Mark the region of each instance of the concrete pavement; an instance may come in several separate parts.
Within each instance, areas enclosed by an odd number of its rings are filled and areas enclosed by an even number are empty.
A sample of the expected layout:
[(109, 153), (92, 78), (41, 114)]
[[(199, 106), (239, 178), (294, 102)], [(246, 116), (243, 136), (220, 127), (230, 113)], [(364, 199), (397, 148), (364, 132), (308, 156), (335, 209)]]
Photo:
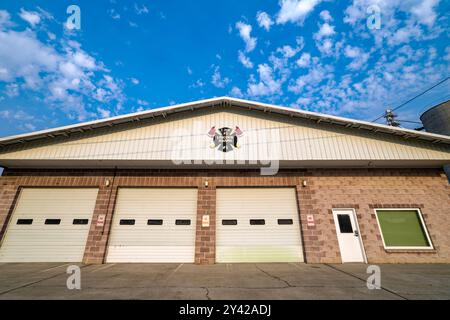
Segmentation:
[(235, 299), (239, 300), (280, 299), (450, 299), (450, 265), (380, 265), (382, 290), (369, 290), (366, 285), (366, 279), (370, 276), (366, 273), (367, 265), (357, 264), (333, 265), (316, 265), (295, 263), (265, 264), (222, 264), (203, 266), (184, 264), (131, 264), (81, 265), (81, 290), (68, 290), (66, 284), (69, 275), (65, 272), (69, 264), (48, 263), (44, 264), (0, 264), (0, 299), (177, 299), (214, 300)]

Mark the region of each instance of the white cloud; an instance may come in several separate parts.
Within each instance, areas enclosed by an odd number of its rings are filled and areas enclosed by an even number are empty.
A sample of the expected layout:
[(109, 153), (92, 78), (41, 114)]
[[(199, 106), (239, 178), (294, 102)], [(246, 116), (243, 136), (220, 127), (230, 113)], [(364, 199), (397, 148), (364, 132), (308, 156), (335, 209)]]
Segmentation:
[(303, 53), (299, 59), (296, 62), (297, 65), (302, 68), (306, 68), (310, 65), (311, 59), (311, 55), (308, 53)]
[(280, 0), (279, 4), (281, 7), (279, 12), (277, 16), (277, 24), (284, 24), (288, 22), (298, 23), (302, 24), (307, 16), (308, 16), (321, 1), (322, 0)]
[(236, 87), (233, 87), (231, 91), (230, 92), (230, 96), (233, 97), (238, 98), (242, 98), (244, 96), (240, 88)]
[(352, 59), (353, 60), (347, 67), (351, 70), (359, 70), (364, 69), (366, 68), (362, 68), (369, 58), (369, 54), (365, 52), (361, 49), (357, 47), (353, 47), (349, 45), (348, 44), (345, 48), (344, 53), (345, 56)]
[(270, 30), (271, 27), (274, 23), (271, 18), (266, 12), (258, 11), (256, 18), (257, 18), (258, 25), (262, 28), (263, 28), (267, 31), (271, 31)]
[(5, 10), (0, 10), (0, 30), (4, 28), (12, 26), (12, 23), (10, 19), (11, 18), (9, 12)]
[(305, 98), (302, 97), (298, 98), (295, 104), (296, 107), (304, 107), (308, 106), (311, 102), (312, 99), (310, 98)]
[(55, 40), (56, 39), (56, 35), (55, 34), (51, 32), (47, 32), (47, 35), (50, 40)]
[(141, 15), (150, 13), (149, 12), (148, 8), (144, 5), (140, 6), (138, 6), (136, 2), (134, 5), (134, 7), (136, 14)]
[(447, 46), (445, 50), (446, 55), (445, 55), (444, 59), (447, 61), (450, 61), (450, 46)]
[(21, 9), (19, 15), (22, 19), (29, 23), (33, 27), (40, 23), (41, 19), (40, 15), (36, 12), (31, 11), (27, 11), (22, 8)]
[(435, 9), (439, 2), (439, 0), (422, 0), (416, 5), (411, 8), (411, 13), (416, 17), (419, 22), (430, 27), (434, 25), (437, 15), (435, 11)]
[(98, 114), (100, 118), (107, 118), (111, 117), (111, 111), (109, 110), (104, 109), (100, 107), (98, 107), (97, 110)]
[(30, 121), (35, 119), (35, 117), (26, 112), (22, 110), (13, 110), (15, 111), (7, 110), (2, 110), (4, 111), (0, 111), (0, 116), (6, 119), (13, 119), (23, 121)]
[(333, 19), (329, 11), (327, 10), (325, 10), (320, 12), (320, 16), (324, 21), (328, 22), (333, 20)]
[(214, 69), (214, 73), (213, 73), (211, 82), (215, 87), (220, 88), (224, 88), (225, 86), (231, 82), (231, 81), (228, 77), (222, 78), (220, 71), (220, 67), (219, 66), (215, 66)]
[(332, 54), (333, 53), (334, 43), (332, 39), (326, 38), (325, 40), (315, 42), (318, 49), (323, 55), (328, 56)]
[(402, 44), (410, 42), (410, 40), (416, 38), (416, 39), (421, 37), (422, 36), (422, 32), (420, 28), (416, 25), (407, 25), (406, 27), (400, 28), (390, 35), (387, 39), (387, 43), (391, 46), (402, 45)]
[(320, 26), (318, 32), (317, 32), (312, 36), (315, 40), (316, 45), (319, 50), (323, 55), (327, 56), (331, 55), (334, 51), (334, 39), (332, 38), (336, 33), (334, 30), (334, 26), (331, 25), (327, 22), (318, 25)]
[(36, 126), (30, 123), (26, 123), (23, 125), (25, 129), (30, 131), (34, 131), (36, 130)]
[(190, 84), (190, 88), (201, 88), (205, 86), (206, 85), (205, 82), (204, 83), (202, 79), (198, 79), (196, 82), (191, 85)]
[(15, 97), (19, 95), (19, 85), (16, 83), (13, 83), (6, 85), (5, 90), (6, 88), (5, 92), (8, 97)]
[(248, 87), (247, 94), (252, 97), (265, 96), (282, 95), (282, 85), (283, 81), (280, 79), (276, 79), (273, 73), (273, 69), (267, 64), (260, 64), (258, 67), (259, 83), (252, 77), (251, 78)]
[(90, 118), (95, 117), (97, 110), (89, 111), (95, 101), (101, 101), (119, 110), (125, 100), (125, 96), (122, 91), (122, 82), (109, 76), (102, 62), (97, 60), (82, 49), (79, 43), (63, 39), (59, 42), (50, 44), (41, 42), (34, 31), (28, 29), (22, 32), (5, 29), (0, 29), (0, 81), (6, 82), (11, 94), (14, 83), (21, 83), (21, 90), (33, 90), (36, 99), (41, 99), (44, 103), (52, 108), (57, 108), (65, 113), (67, 117), (81, 121)]
[[(434, 39), (446, 29), (436, 26), (437, 16), (436, 10), (440, 1), (436, 0), (359, 0), (354, 2), (345, 10), (344, 21), (353, 26), (356, 33), (367, 38), (370, 36), (374, 38), (376, 47), (380, 48), (386, 45), (393, 46), (411, 42), (414, 38), (415, 41)], [(368, 15), (366, 11), (370, 5), (377, 5), (380, 9), (381, 15), (381, 29), (372, 32), (367, 29), (366, 22)]]
[(251, 60), (241, 51), (239, 51), (238, 54), (238, 59), (244, 67), (249, 69), (253, 68), (253, 64)]
[(143, 106), (148, 106), (149, 104), (150, 103), (145, 100), (139, 99), (138, 98), (137, 103), (138, 105)]
[(192, 75), (193, 74), (193, 70), (189, 67), (187, 67), (187, 71), (188, 75)]
[(289, 59), (295, 56), (301, 49), (299, 48), (294, 48), (288, 45), (286, 45), (282, 47), (277, 49), (277, 52), (281, 53), (285, 59), (286, 58)]
[(323, 23), (325, 24), (322, 24), (319, 30), (315, 35), (316, 38), (319, 39), (326, 37), (333, 36), (335, 33), (334, 28), (335, 27), (327, 23)]
[(241, 21), (236, 23), (236, 28), (238, 29), (240, 37), (242, 38), (246, 45), (246, 52), (250, 52), (254, 50), (256, 46), (257, 42), (257, 39), (251, 36), (252, 28), (252, 26)]
[(141, 82), (136, 78), (132, 77), (131, 79), (130, 77), (130, 82), (131, 80), (132, 84), (137, 85)]
[(0, 110), (0, 118), (7, 119), (9, 119), (11, 116), (11, 111), (9, 110)]
[(332, 72), (333, 71), (332, 67), (323, 65), (317, 62), (317, 59), (308, 71), (308, 73), (299, 77), (294, 81), (291, 82), (288, 88), (288, 90), (297, 94), (310, 90), (324, 81), (331, 79), (334, 76)]
[(108, 13), (110, 17), (114, 20), (118, 20), (122, 17), (121, 16), (115, 9), (111, 9), (107, 11), (109, 12)]

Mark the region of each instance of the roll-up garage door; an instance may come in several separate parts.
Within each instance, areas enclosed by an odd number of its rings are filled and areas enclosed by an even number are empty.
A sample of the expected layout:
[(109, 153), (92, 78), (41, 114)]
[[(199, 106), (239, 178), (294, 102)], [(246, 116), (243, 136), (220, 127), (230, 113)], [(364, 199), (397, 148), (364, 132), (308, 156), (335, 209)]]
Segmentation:
[(107, 262), (112, 263), (193, 263), (195, 254), (196, 215), (197, 209), (197, 189), (192, 189), (130, 188), (124, 188), (119, 190), (108, 249)]
[(303, 262), (302, 242), (300, 232), (299, 217), (295, 189), (291, 188), (226, 188), (217, 190), (217, 222), (216, 261), (220, 263), (263, 262)]
[(82, 262), (98, 191), (98, 189), (64, 189), (60, 188), (42, 189), (25, 188), (21, 190), (19, 197), (0, 248), (0, 262)]

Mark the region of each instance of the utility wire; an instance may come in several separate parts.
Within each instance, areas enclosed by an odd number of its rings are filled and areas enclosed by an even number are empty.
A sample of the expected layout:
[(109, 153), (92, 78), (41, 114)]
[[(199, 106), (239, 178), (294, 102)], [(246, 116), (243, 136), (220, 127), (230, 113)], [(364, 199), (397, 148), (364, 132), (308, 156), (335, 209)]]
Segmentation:
[[(394, 111), (397, 110), (402, 107), (421, 96), (430, 91), (436, 87), (440, 85), (450, 79), (450, 77), (447, 77), (431, 87), (419, 94), (405, 102), (398, 106), (390, 110)], [(373, 122), (375, 122), (384, 117), (384, 114), (372, 121)]]
[(411, 123), (418, 124), (422, 124), (422, 123), (417, 121), (403, 120), (398, 119), (397, 121), (402, 122)]

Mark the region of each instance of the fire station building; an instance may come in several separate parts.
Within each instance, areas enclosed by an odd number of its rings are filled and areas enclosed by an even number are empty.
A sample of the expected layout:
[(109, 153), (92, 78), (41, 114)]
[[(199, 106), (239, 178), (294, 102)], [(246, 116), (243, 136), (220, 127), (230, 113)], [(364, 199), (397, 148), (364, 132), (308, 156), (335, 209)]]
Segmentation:
[(0, 180), (0, 263), (18, 262), (149, 263), (194, 263), (198, 264), (266, 262), (347, 263), (450, 263), (450, 185), (443, 168), (450, 163), (450, 136), (416, 131), (232, 98), (225, 97), (205, 100), (0, 139), (0, 166), (5, 168)]

